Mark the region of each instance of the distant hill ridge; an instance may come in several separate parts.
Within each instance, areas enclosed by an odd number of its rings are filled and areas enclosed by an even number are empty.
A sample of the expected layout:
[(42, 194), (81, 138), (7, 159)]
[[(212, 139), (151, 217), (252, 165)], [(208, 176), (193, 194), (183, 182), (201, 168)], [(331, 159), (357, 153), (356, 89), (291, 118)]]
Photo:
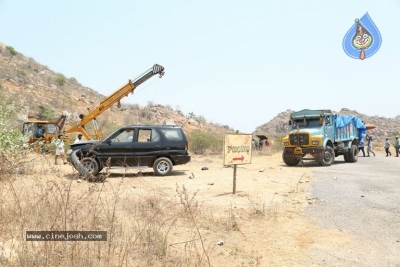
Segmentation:
[[(47, 67), (38, 63), (34, 59), (26, 57), (21, 53), (14, 50), (11, 46), (7, 46), (0, 42), (0, 86), (3, 92), (11, 96), (22, 104), (19, 118), (21, 123), (29, 116), (37, 117), (41, 111), (40, 106), (49, 107), (55, 111), (56, 117), (64, 113), (68, 118), (67, 122), (74, 123), (79, 122), (79, 114), (87, 112), (87, 108), (93, 109), (106, 97), (92, 89), (81, 85), (74, 77), (67, 78), (63, 74), (54, 72)], [(123, 104), (121, 108), (113, 107), (98, 117), (101, 128), (111, 129), (122, 125), (137, 124), (161, 124), (166, 121), (183, 125), (188, 132), (195, 129), (206, 130), (213, 130), (223, 132), (234, 132), (228, 125), (209, 123), (202, 115), (184, 114), (179, 110), (175, 110), (169, 106), (165, 106), (149, 102), (144, 108), (136, 104), (131, 105)], [(347, 108), (343, 108), (335, 114), (353, 115), (359, 117), (367, 123), (372, 123), (378, 128), (368, 131), (378, 140), (398, 134), (400, 129), (400, 115), (393, 119), (379, 116), (368, 116)], [(276, 138), (286, 134), (288, 129), (288, 120), (291, 109), (280, 113), (271, 120), (256, 128), (254, 133), (261, 133)], [(116, 90), (110, 89), (110, 94)], [(180, 103), (171, 103), (175, 105)]]

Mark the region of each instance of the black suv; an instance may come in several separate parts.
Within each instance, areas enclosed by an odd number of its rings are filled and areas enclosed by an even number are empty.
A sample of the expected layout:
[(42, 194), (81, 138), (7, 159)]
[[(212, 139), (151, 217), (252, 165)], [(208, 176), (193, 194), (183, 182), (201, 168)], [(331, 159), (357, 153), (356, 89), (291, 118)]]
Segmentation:
[(137, 126), (127, 126), (119, 129), (101, 141), (83, 141), (80, 143), (72, 144), (68, 154), (75, 153), (83, 165), (91, 174), (96, 175), (105, 167), (128, 169), (144, 169), (149, 167), (153, 168), (156, 175), (163, 176), (168, 175), (172, 170), (174, 165), (180, 165), (188, 163), (191, 158), (188, 151), (188, 142), (181, 126), (171, 125), (139, 125)]

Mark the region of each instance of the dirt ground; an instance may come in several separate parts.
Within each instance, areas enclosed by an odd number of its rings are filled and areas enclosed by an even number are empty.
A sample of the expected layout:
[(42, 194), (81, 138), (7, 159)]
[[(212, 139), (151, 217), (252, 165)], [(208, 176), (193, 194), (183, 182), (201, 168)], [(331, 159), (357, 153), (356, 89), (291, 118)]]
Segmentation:
[[(212, 266), (314, 266), (311, 259), (306, 257), (307, 247), (318, 242), (322, 245), (336, 246), (351, 241), (342, 233), (319, 229), (301, 215), (305, 207), (315, 204), (319, 200), (310, 198), (308, 194), (308, 184), (312, 179), (311, 168), (293, 167), (286, 167), (281, 158), (281, 153), (270, 155), (256, 155), (252, 157), (252, 164), (237, 165), (237, 175), (236, 194), (232, 194), (233, 190), (233, 177), (234, 169), (230, 167), (224, 167), (222, 157), (197, 156), (193, 155), (190, 163), (180, 166), (175, 166), (172, 174), (166, 177), (155, 177), (150, 169), (141, 173), (134, 171), (125, 172), (120, 170), (112, 172), (103, 185), (105, 191), (114, 190), (118, 185), (126, 189), (120, 192), (127, 195), (143, 194), (144, 191), (152, 192), (167, 198), (176, 198), (176, 189), (185, 186), (189, 196), (194, 196), (201, 210), (203, 220), (199, 225), (199, 232), (206, 245), (207, 255)], [(35, 166), (37, 175), (29, 179), (68, 179), (73, 181), (72, 190), (85, 190), (91, 186), (89, 182), (78, 180), (79, 176), (71, 165), (53, 165), (53, 158), (49, 156), (42, 156)], [(181, 244), (188, 240), (182, 228), (175, 227), (171, 231), (169, 242), (171, 250), (179, 253)], [(50, 170), (40, 176), (40, 168)], [(56, 173), (56, 177), (50, 178), (51, 173)], [(209, 170), (200, 170), (205, 166)], [(329, 239), (329, 243), (323, 244)]]

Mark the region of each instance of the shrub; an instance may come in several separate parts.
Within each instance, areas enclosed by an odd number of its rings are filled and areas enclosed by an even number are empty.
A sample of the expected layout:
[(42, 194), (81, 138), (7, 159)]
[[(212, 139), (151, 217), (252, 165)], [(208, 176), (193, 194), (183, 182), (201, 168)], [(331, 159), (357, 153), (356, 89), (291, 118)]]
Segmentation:
[(222, 153), (223, 151), (224, 134), (208, 131), (207, 132), (198, 130), (195, 130), (188, 134), (187, 135), (187, 136), (189, 144), (189, 148), (193, 153), (198, 154), (204, 154), (207, 152), (218, 153)]
[(65, 77), (60, 76), (56, 78), (57, 85), (58, 83), (61, 87), (62, 86), (64, 85), (66, 81)]
[(57, 118), (57, 114), (55, 110), (49, 107), (44, 105), (40, 105), (39, 108), (40, 109), (39, 114), (39, 118), (43, 120), (49, 120), (51, 121), (56, 119)]
[(15, 49), (11, 46), (6, 46), (6, 47), (10, 52), (12, 55), (17, 55), (18, 54)]
[(23, 69), (19, 68), (16, 70), (18, 75), (25, 75), (25, 71)]
[(0, 181), (5, 177), (9, 177), (9, 174), (13, 173), (19, 161), (23, 156), (23, 144), (28, 140), (21, 132), (17, 123), (17, 108), (12, 100), (3, 94), (1, 89), (0, 92)]
[(194, 119), (202, 125), (206, 125), (207, 123), (206, 119), (202, 116), (195, 116)]

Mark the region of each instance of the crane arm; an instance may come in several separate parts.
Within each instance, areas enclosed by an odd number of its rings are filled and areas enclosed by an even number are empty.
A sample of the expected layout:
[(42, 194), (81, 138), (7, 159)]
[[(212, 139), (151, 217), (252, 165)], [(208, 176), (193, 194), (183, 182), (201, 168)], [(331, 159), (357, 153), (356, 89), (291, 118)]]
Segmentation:
[(65, 131), (65, 133), (69, 133), (78, 132), (82, 133), (87, 140), (91, 140), (90, 136), (85, 129), (85, 125), (91, 121), (93, 121), (95, 128), (95, 134), (97, 139), (101, 140), (101, 134), (97, 126), (96, 117), (103, 113), (117, 103), (123, 98), (127, 96), (135, 90), (135, 88), (157, 74), (159, 74), (160, 78), (164, 75), (164, 67), (155, 63), (154, 66), (133, 80), (129, 80), (127, 84), (123, 86), (105, 99), (94, 109), (90, 110), (88, 114), (84, 116), (81, 116), (81, 121), (76, 125)]

